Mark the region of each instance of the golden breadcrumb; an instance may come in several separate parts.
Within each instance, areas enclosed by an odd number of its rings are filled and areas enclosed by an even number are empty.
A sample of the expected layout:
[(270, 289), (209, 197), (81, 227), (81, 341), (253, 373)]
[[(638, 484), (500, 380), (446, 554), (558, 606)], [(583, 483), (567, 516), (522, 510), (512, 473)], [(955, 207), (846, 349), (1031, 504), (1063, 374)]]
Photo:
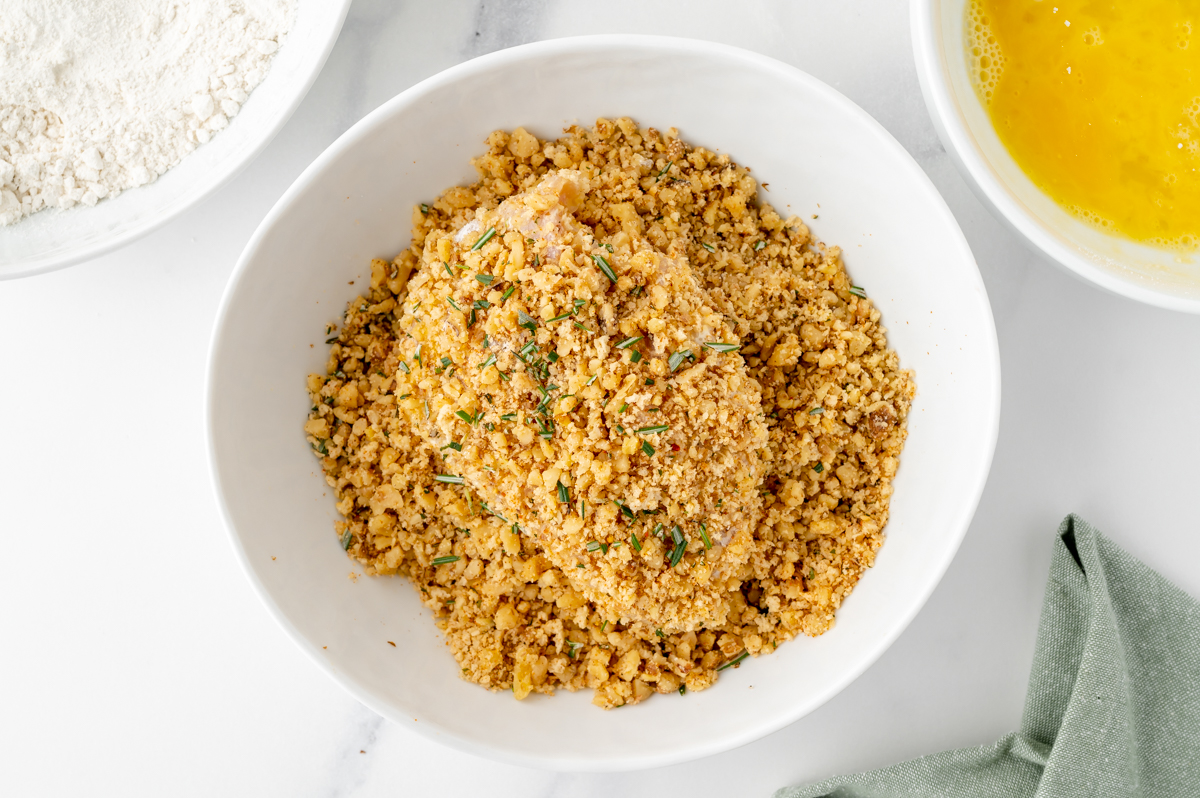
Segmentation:
[[(625, 120), (599, 120), (592, 130), (573, 126), (552, 143), (521, 130), (489, 136), (487, 153), (473, 161), (481, 179), (413, 210), (413, 245), (391, 262), (373, 261), (371, 292), (350, 303), (325, 375), (308, 378), (314, 406), (305, 430), (339, 499), (341, 543), (371, 573), (408, 575), (432, 610), (466, 679), (517, 695), (590, 687), (602, 708), (638, 702), (655, 692), (706, 688), (726, 668), (798, 634), (822, 634), (880, 546), (914, 386), (887, 345), (877, 309), (846, 276), (838, 248), (821, 246), (795, 216), (785, 220), (758, 199), (755, 179), (729, 159)], [(719, 452), (739, 488), (717, 483), (697, 461)], [(675, 569), (669, 567), (674, 544), (667, 518), (677, 519), (686, 546)], [(651, 277), (671, 282), (666, 304), (655, 304)], [(669, 414), (668, 431), (637, 434)], [(721, 544), (750, 530), (745, 550)], [(741, 344), (738, 353), (705, 348), (705, 343)], [(614, 286), (592, 255), (601, 255), (617, 281)], [(661, 611), (640, 599), (666, 595)], [(668, 448), (677, 459), (657, 475)], [(708, 603), (687, 608), (689, 594)]]

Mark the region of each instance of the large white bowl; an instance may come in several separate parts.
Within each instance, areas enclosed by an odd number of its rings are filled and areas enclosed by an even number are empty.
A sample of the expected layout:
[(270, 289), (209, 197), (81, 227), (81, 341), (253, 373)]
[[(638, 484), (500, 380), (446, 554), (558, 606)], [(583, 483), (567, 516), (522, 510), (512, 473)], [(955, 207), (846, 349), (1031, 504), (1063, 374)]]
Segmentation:
[(965, 29), (967, 0), (910, 0), (911, 32), (918, 76), (924, 97), (938, 133), (951, 158), (981, 201), (1033, 248), (1076, 275), (1114, 293), (1164, 308), (1200, 314), (1200, 258), (1146, 246), (1099, 230), (1077, 219), (1037, 187), (1016, 163), (996, 133), (987, 112), (971, 84), (966, 56)]
[(121, 247), (161, 226), (227, 183), (265, 148), (294, 112), (315, 80), (338, 37), (351, 0), (297, 0), (295, 21), (265, 78), (226, 128), (151, 184), (124, 192), (114, 199), (102, 201), (93, 207), (78, 206), (68, 210), (45, 210), (0, 230), (0, 279), (22, 277), (73, 265)]
[[(243, 253), (222, 303), (210, 353), (207, 418), (213, 480), (238, 555), (268, 608), (303, 650), (361, 702), (393, 721), (470, 752), (530, 765), (573, 770), (625, 770), (683, 761), (744, 744), (792, 722), (836, 694), (877, 658), (913, 618), (948, 566), (971, 519), (986, 478), (998, 429), (999, 357), (989, 304), (970, 250), (942, 199), (912, 159), (880, 125), (836, 91), (800, 71), (763, 56), (711, 43), (654, 37), (598, 36), (548, 41), (499, 52), (454, 67), (398, 95), (349, 130), (311, 165), (270, 212)], [(304, 376), (325, 369), (324, 331), (362, 287), (371, 257), (389, 257), (408, 244), (411, 209), (451, 185), (474, 180), (469, 162), (491, 130), (525, 125), (542, 136), (554, 136), (566, 124), (628, 114), (647, 126), (678, 126), (685, 140), (730, 153), (770, 185), (769, 200), (785, 213), (820, 214), (812, 226), (824, 240), (844, 246), (850, 275), (877, 301), (904, 366), (915, 369), (918, 388), (884, 546), (875, 566), (844, 605), (836, 628), (819, 639), (799, 639), (724, 675), (713, 689), (686, 696), (656, 696), (644, 704), (606, 713), (590, 705), (590, 692), (516, 700), (459, 680), (457, 667), (409, 583), (401, 578), (346, 578), (351, 569), (333, 530), (335, 507), (301, 429), (309, 408)]]

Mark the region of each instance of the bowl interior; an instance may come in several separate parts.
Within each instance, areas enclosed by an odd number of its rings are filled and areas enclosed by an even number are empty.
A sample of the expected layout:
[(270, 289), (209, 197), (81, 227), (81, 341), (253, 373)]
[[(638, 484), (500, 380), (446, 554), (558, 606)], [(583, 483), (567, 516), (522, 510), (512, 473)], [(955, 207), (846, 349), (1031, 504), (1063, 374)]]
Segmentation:
[(0, 227), (0, 279), (29, 275), (64, 267), (99, 255), (131, 241), (171, 219), (231, 179), (265, 147), (290, 116), (316, 78), (339, 32), (351, 0), (297, 0), (294, 23), (265, 77), (227, 127), (152, 183), (123, 193), (114, 199), (102, 201), (92, 208), (80, 206), (67, 210), (44, 210), (8, 227)]
[(1158, 305), (1200, 312), (1200, 256), (1145, 246), (1102, 231), (1079, 220), (1055, 202), (1029, 179), (999, 138), (983, 104), (972, 86), (966, 54), (966, 10), (969, 0), (915, 0), (914, 5), (914, 33), (919, 68), (935, 120), (951, 153), (982, 195), (1009, 225), (1062, 265), (1109, 290)]
[[(974, 511), (990, 462), (998, 422), (999, 364), (990, 308), (970, 251), (940, 196), (904, 150), (873, 120), (835, 91), (789, 66), (733, 48), (682, 40), (624, 36), (549, 41), (497, 53), (449, 70), (401, 94), (359, 123), (315, 162), (272, 210), (248, 246), (224, 300), (211, 350), (208, 419), (214, 481), (239, 554), (269, 608), (308, 653), (359, 699), (382, 715), (461, 748), (506, 760), (560, 769), (619, 770), (682, 761), (745, 743), (789, 723), (828, 699), (872, 663), (915, 614), (947, 567)], [(469, 161), (492, 129), (523, 126), (551, 138), (566, 124), (623, 115), (663, 129), (676, 125), (686, 140), (731, 154), (771, 187), (762, 197), (784, 214), (799, 213), (823, 240), (843, 246), (850, 274), (877, 302), (904, 367), (915, 369), (918, 389), (884, 547), (875, 565), (840, 611), (838, 627), (819, 639), (800, 639), (723, 676), (716, 687), (698, 694), (657, 696), (637, 707), (603, 713), (582, 693), (515, 701), (459, 680), (455, 663), (407, 579), (347, 577), (352, 570), (333, 533), (334, 503), (301, 431), (309, 407), (303, 378), (325, 368), (325, 323), (335, 322), (369, 275), (369, 258), (389, 258), (408, 243), (412, 207), (475, 175)]]

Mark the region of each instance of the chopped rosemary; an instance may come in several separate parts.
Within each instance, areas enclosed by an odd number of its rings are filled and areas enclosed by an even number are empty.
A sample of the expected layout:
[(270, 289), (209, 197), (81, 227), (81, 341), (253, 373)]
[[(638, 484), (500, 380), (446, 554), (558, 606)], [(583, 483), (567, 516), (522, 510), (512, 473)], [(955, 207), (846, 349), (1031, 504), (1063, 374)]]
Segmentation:
[(535, 319), (527, 314), (523, 311), (519, 309), (518, 314), (519, 327), (525, 328), (531, 331), (536, 331), (537, 323)]
[(502, 303), (508, 299), (512, 295), (516, 289), (516, 285), (512, 284), (504, 292), (500, 301)]
[(629, 405), (627, 404), (629, 403), (623, 403), (619, 410), (618, 409), (618, 413), (624, 413), (627, 409)]
[(411, 393), (407, 393), (397, 397), (397, 401), (401, 401), (411, 396)]
[(558, 352), (552, 351), (547, 355), (547, 360), (551, 363), (555, 363), (559, 358)]
[(668, 359), (668, 365), (671, 372), (676, 371), (682, 364), (690, 352), (687, 350), (683, 350), (673, 353)]
[(639, 341), (643, 340), (643, 336), (635, 336), (626, 339), (615, 345), (617, 349), (626, 349)]
[(823, 472), (824, 468), (823, 463), (819, 462), (814, 466), (813, 470), (818, 473)]
[(446, 300), (451, 306), (453, 308), (457, 311), (462, 312), (462, 308), (456, 303), (452, 297), (448, 296), (447, 295)]
[(756, 242), (754, 246), (754, 251), (760, 251), (766, 247), (766, 240), (761, 240)]
[(867, 296), (864, 289), (858, 286), (853, 286), (853, 285), (849, 288), (849, 292), (854, 295), (861, 298), (866, 298)]
[(617, 278), (609, 262), (601, 255), (595, 254), (592, 257), (595, 264), (602, 272), (613, 284), (617, 283)]
[(328, 339), (324, 342), (327, 344), (331, 344), (337, 341), (339, 336), (336, 335)]
[(577, 327), (577, 328), (589, 333), (594, 332), (579, 322), (577, 321), (573, 321), (573, 326)]
[(434, 478), (435, 480), (443, 483), (460, 485), (464, 484), (464, 478), (458, 475), (442, 474), (437, 474)]
[(451, 359), (447, 356), (443, 356), (440, 360), (441, 365), (443, 369), (448, 368), (452, 363)]
[(598, 379), (598, 374), (596, 375), (592, 375), (589, 379), (585, 384), (585, 388), (591, 385)]
[(809, 411), (809, 415), (821, 415), (824, 411), (824, 407), (818, 406)]
[(669, 425), (665, 424), (657, 425), (640, 428), (636, 430), (636, 433), (641, 434), (652, 434), (664, 432), (669, 430)]
[(738, 667), (742, 661), (744, 661), (749, 655), (749, 651), (743, 651), (738, 657), (717, 667), (717, 672), (732, 667)]
[(594, 540), (587, 543), (585, 547), (588, 552), (593, 552), (597, 551), (601, 549), (601, 543)]
[(324, 455), (328, 456), (329, 453), (325, 444), (325, 440), (319, 440), (316, 446), (312, 447), (317, 451)]
[(681, 560), (687, 548), (687, 540), (683, 537), (681, 528), (677, 525), (671, 528), (671, 533), (675, 546), (670, 556), (670, 567), (675, 568)]
[(665, 636), (661, 629), (662, 628), (656, 628), (655, 632), (657, 636), (661, 638), (665, 638)]
[(640, 552), (642, 550), (642, 546), (635, 532), (631, 532), (630, 544), (636, 552)]
[(447, 262), (443, 262), (444, 269), (449, 276), (453, 277), (454, 273)]
[(679, 688), (679, 693), (682, 697), (686, 694), (687, 688), (686, 683), (682, 683)]
[(711, 253), (715, 253), (716, 250), (714, 246), (706, 242), (700, 242), (703, 247)]
[(558, 315), (547, 320), (546, 323), (550, 323), (562, 320), (569, 318), (573, 315), (573, 310), (565, 313)]
[(628, 434), (625, 429), (622, 425), (618, 423), (618, 424), (615, 425), (622, 435), (624, 435)]
[(735, 344), (716, 342), (705, 342), (703, 345), (704, 347), (720, 353), (725, 353), (740, 350), (740, 344)]
[(457, 555), (449, 555), (447, 556), (440, 557), (433, 559), (431, 565), (438, 566), (453, 563), (459, 561), (461, 558)]
[(448, 448), (460, 452), (462, 451), (462, 444), (453, 441), (448, 444), (440, 448), (440, 451), (443, 451)]
[(486, 360), (479, 365), (479, 369), (481, 370), (487, 367), (496, 363), (496, 356), (492, 353)]
[(570, 499), (569, 488), (560, 481), (557, 484), (557, 493), (559, 502), (564, 503), (569, 503)]
[(586, 500), (582, 499), (580, 501), (580, 512), (581, 520), (586, 520), (587, 516), (587, 509)]
[(481, 273), (475, 275), (475, 279), (479, 282), (484, 285), (490, 285), (495, 279), (494, 275)]
[(624, 515), (631, 520), (636, 520), (637, 518), (636, 514), (620, 501), (614, 499), (614, 504), (616, 504)]
[(659, 523), (657, 523), (652, 532), (652, 535), (656, 537), (662, 538), (663, 525), (660, 521)]
[[(490, 303), (487, 300), (479, 299), (472, 302), (472, 308), (476, 310), (485, 310), (490, 307)], [(486, 339), (485, 341), (485, 346), (487, 346)]]
[(630, 353), (630, 363), (636, 363), (640, 361), (642, 356), (639, 350), (632, 350)]
[(476, 251), (480, 249), (495, 235), (496, 231), (494, 227), (489, 227), (471, 247), (471, 251)]
[(658, 174), (655, 179), (655, 182), (658, 182), (668, 171), (673, 164), (673, 161), (670, 161)]
[(647, 441), (643, 441), (641, 448), (644, 453), (648, 456), (652, 456), (655, 454), (655, 450)]
[(706, 526), (702, 521), (699, 525), (702, 539), (707, 550), (712, 548), (712, 542), (708, 535)]
[(343, 535), (341, 539), (341, 544), (344, 550), (348, 550), (349, 547), (353, 539), (353, 535), (351, 530), (347, 529)]
[(509, 421), (514, 420), (518, 417), (516, 413), (508, 413), (500, 416), (500, 419), (504, 421)]
[(430, 207), (427, 203), (421, 203), (420, 206), (421, 212), (424, 214), (428, 214)]

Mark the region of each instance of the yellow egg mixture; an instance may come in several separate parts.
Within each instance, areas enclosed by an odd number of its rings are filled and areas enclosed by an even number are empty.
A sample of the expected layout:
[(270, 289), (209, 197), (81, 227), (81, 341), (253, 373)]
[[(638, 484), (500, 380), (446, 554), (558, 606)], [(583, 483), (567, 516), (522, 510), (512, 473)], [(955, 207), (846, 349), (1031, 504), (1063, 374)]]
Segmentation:
[(1195, 0), (1122, 0), (1115, 2), (1064, 0), (972, 0), (967, 7), (967, 48), (974, 84), (1003, 143), (1028, 176), (1045, 192), (1072, 213), (1098, 227), (1152, 245), (1189, 249), (1200, 247), (1200, 35), (1200, 3)]

